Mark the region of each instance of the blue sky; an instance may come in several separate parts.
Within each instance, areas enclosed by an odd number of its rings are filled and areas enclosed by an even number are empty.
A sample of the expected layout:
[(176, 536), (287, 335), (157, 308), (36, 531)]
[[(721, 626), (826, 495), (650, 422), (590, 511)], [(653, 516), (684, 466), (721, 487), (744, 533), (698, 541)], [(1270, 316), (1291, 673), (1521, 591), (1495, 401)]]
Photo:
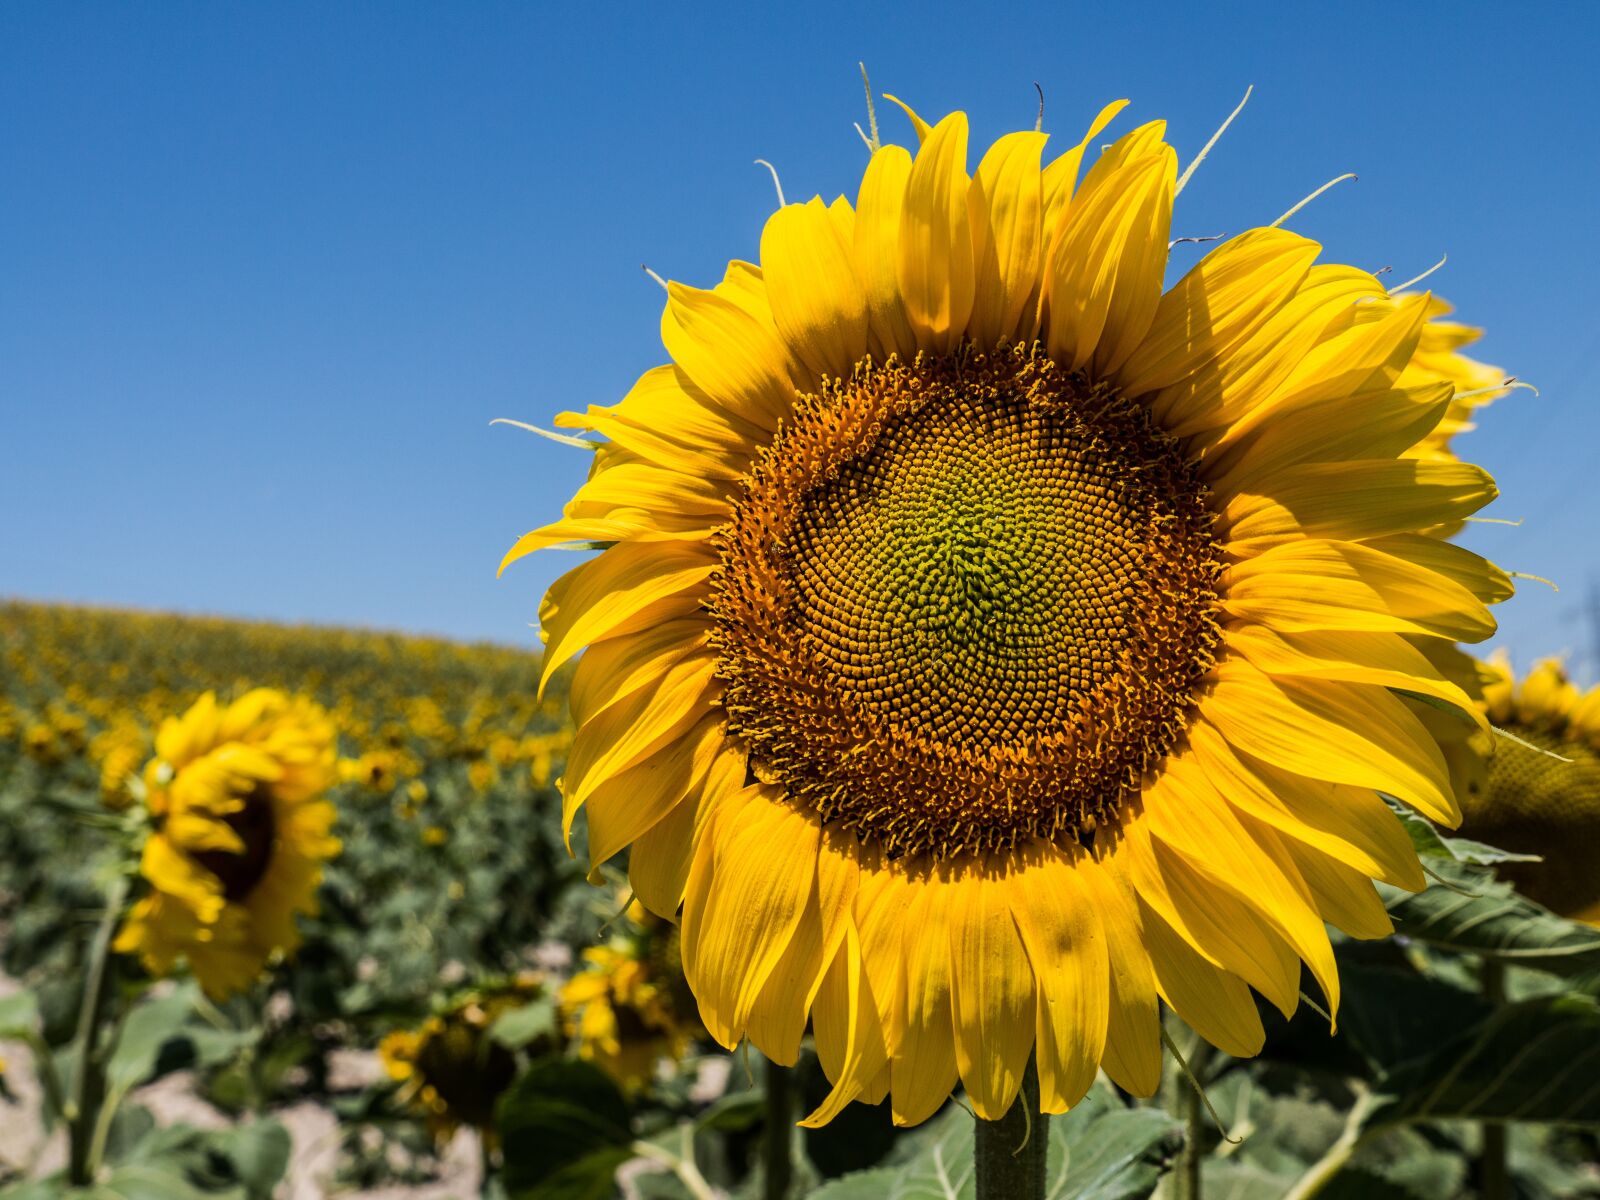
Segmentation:
[(1182, 196), (1173, 233), (1206, 236), (1267, 222), (1334, 174), (1359, 172), (1295, 220), (1335, 258), (1409, 277), (1449, 253), (1433, 283), (1487, 333), (1480, 355), (1541, 386), (1498, 403), (1460, 449), (1496, 473), (1505, 496), (1491, 513), (1523, 525), (1472, 529), (1467, 542), (1511, 568), (1559, 579), (1560, 596), (1534, 583), (1502, 610), (1503, 639), (1518, 657), (1593, 647), (1583, 608), (1600, 568), (1593, 487), (1600, 436), (1600, 304), (1595, 292), (1599, 8), (1589, 4), (1092, 5), (555, 5), (10, 3), (0, 16), (0, 594), (398, 628), (530, 644), (539, 593), (572, 559), (551, 553), (494, 578), (499, 554), (521, 532), (552, 517), (581, 477), (582, 454), (488, 422), (502, 415), (543, 423), (559, 409), (613, 400), (662, 355), (657, 335), (661, 293), (639, 269), (708, 284), (730, 257), (753, 257), (774, 193), (757, 156), (776, 163), (790, 198), (854, 192), (865, 152), (849, 123), (863, 116), (856, 60), (865, 58), (875, 83), (934, 115), (961, 106), (973, 116), (975, 144), (1033, 122), (1036, 80), (1046, 92), (1045, 128), (1072, 140), (1105, 100), (1132, 98), (1125, 123), (1163, 115), (1185, 160), (1254, 83), (1252, 102)]

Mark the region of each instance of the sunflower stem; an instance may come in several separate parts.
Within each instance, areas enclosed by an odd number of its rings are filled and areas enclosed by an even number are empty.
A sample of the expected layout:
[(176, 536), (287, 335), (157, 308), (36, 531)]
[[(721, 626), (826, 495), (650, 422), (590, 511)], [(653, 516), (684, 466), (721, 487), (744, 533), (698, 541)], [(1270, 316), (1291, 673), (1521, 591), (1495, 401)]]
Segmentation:
[(105, 1097), (105, 1062), (100, 1037), (105, 1021), (111, 974), (111, 945), (127, 890), (127, 880), (119, 875), (108, 891), (105, 910), (92, 941), (75, 1042), (77, 1057), (68, 1107), (69, 1146), (68, 1181), (74, 1186), (90, 1186), (95, 1172), (95, 1135)]
[(1179, 1107), (1185, 1127), (1185, 1138), (1175, 1182), (1178, 1200), (1202, 1200), (1202, 1166), (1204, 1159), (1202, 1148), (1207, 1113), (1203, 1091), (1203, 1079), (1213, 1052), (1212, 1047), (1197, 1035), (1188, 1057), (1186, 1079), (1180, 1080)]
[(1043, 1200), (1045, 1193), (1048, 1116), (1040, 1111), (1039, 1083), (1034, 1061), (1030, 1057), (1017, 1099), (1003, 1117), (996, 1121), (975, 1120), (974, 1158), (977, 1200)]
[(768, 1059), (764, 1069), (763, 1190), (763, 1200), (787, 1200), (793, 1181), (794, 1101), (794, 1071)]
[[(1482, 1200), (1508, 1200), (1510, 1194), (1507, 1128), (1503, 1123), (1487, 1121), (1481, 1123), (1482, 1140), (1479, 1189)], [(1480, 985), (1483, 996), (1497, 1009), (1505, 1002), (1505, 979), (1504, 966), (1499, 960), (1485, 957), (1481, 962)]]

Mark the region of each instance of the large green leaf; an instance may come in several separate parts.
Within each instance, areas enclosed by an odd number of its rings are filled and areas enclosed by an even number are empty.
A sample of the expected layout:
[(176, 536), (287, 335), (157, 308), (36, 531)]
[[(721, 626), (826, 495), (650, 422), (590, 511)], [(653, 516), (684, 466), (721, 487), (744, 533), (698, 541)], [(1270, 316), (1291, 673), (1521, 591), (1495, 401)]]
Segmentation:
[(1415, 895), (1378, 884), (1398, 934), (1451, 950), (1486, 955), (1510, 964), (1534, 968), (1573, 978), (1600, 971), (1600, 929), (1561, 918), (1515, 892), (1508, 884), (1493, 879), (1487, 871), (1447, 859), (1432, 859), (1430, 866), (1444, 880)]
[(546, 1058), (531, 1064), (504, 1094), (497, 1105), (497, 1125), (504, 1153), (503, 1185), (512, 1200), (592, 1200), (612, 1194), (615, 1168), (632, 1156), (631, 1117), (625, 1100), (609, 1077), (589, 1063)]
[(145, 1081), (155, 1069), (163, 1047), (179, 1035), (195, 1010), (196, 988), (187, 982), (168, 994), (139, 1003), (125, 1020), (106, 1068), (107, 1084), (116, 1091), (125, 1092)]
[(1093, 1091), (1069, 1113), (1051, 1118), (1047, 1171), (1047, 1200), (1132, 1200), (1149, 1196), (1181, 1145), (1181, 1128), (1166, 1113), (1150, 1108), (1128, 1108), (1107, 1099), (1102, 1092)]
[(41, 1019), (37, 999), (32, 991), (21, 990), (0, 998), (0, 1040), (11, 1039), (33, 1040), (39, 1036)]
[[(1094, 1090), (1066, 1115), (1050, 1117), (1046, 1172), (1048, 1200), (1139, 1200), (1150, 1195), (1181, 1142), (1181, 1130), (1167, 1114), (1154, 1109), (1125, 1107)], [(821, 1200), (853, 1200), (870, 1197), (892, 1200), (966, 1200), (976, 1194), (973, 1173), (973, 1117), (954, 1104), (922, 1130), (911, 1136), (896, 1156), (900, 1163), (843, 1177), (814, 1193)]]
[(1382, 1081), (1381, 1090), (1389, 1099), (1376, 1106), (1366, 1122), (1369, 1129), (1402, 1122), (1450, 1118), (1600, 1126), (1600, 1002), (1590, 996), (1570, 994), (1541, 997), (1503, 1007), (1472, 1031), (1398, 1067)]

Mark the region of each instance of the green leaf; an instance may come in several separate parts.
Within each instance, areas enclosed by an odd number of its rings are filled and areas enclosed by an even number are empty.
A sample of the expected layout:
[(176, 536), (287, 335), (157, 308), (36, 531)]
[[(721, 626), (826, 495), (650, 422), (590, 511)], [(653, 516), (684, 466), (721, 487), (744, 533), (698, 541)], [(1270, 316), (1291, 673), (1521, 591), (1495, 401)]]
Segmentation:
[(898, 1168), (883, 1167), (852, 1173), (827, 1183), (810, 1194), (809, 1200), (883, 1200), (887, 1197), (899, 1195), (895, 1190), (900, 1174)]
[(615, 1168), (632, 1156), (631, 1117), (626, 1103), (613, 1081), (592, 1064), (551, 1058), (537, 1061), (522, 1073), (497, 1103), (497, 1124), (504, 1150), (503, 1183), (512, 1200), (537, 1197), (553, 1200), (584, 1200), (611, 1195)]
[(124, 1023), (106, 1070), (107, 1083), (114, 1089), (125, 1092), (145, 1081), (155, 1069), (163, 1046), (181, 1034), (195, 1007), (196, 991), (192, 983), (186, 983), (166, 995), (137, 1004)]
[(543, 1038), (555, 1038), (558, 1027), (556, 1002), (554, 996), (541, 996), (526, 1004), (502, 1013), (490, 1027), (489, 1035), (497, 1043), (513, 1050), (525, 1047)]
[(32, 991), (21, 990), (0, 998), (0, 1040), (8, 1039), (31, 1040), (39, 1036), (41, 1023), (37, 999)]
[(251, 1200), (270, 1200), (277, 1185), (285, 1177), (290, 1159), (291, 1141), (288, 1131), (275, 1120), (259, 1120), (251, 1124), (217, 1132), (208, 1139), (210, 1146), (225, 1157), (232, 1166), (234, 1175)]
[(1600, 929), (1563, 919), (1515, 892), (1510, 885), (1493, 879), (1488, 872), (1457, 862), (1435, 859), (1432, 868), (1449, 886), (1434, 885), (1415, 896), (1383, 884), (1378, 885), (1398, 934), (1459, 952), (1471, 952), (1571, 978), (1600, 970)]
[(896, 1183), (887, 1196), (893, 1200), (970, 1200), (975, 1194), (973, 1168), (974, 1118), (960, 1106), (953, 1104), (906, 1140), (895, 1156), (905, 1155), (896, 1169)]
[(1164, 1112), (1149, 1108), (1127, 1108), (1108, 1100), (1103, 1093), (1094, 1090), (1070, 1112), (1050, 1118), (1046, 1200), (1139, 1200), (1150, 1195), (1181, 1144), (1181, 1127)]
[(87, 1194), (93, 1200), (216, 1200), (220, 1197), (227, 1197), (231, 1200), (244, 1200), (243, 1194), (234, 1188), (224, 1192), (207, 1192), (193, 1185), (176, 1166), (156, 1162), (141, 1162), (118, 1167), (101, 1183)]
[(1374, 1108), (1366, 1127), (1447, 1118), (1600, 1126), (1600, 1001), (1588, 996), (1570, 994), (1540, 997), (1501, 1008), (1475, 1030), (1395, 1068), (1383, 1081), (1382, 1090), (1390, 1099)]
[(762, 1092), (751, 1090), (726, 1095), (719, 1099), (695, 1121), (697, 1130), (729, 1132), (740, 1132), (754, 1128), (762, 1124), (765, 1118), (765, 1101)]
[(1426, 860), (1438, 858), (1478, 866), (1491, 866), (1499, 863), (1540, 861), (1540, 856), (1511, 852), (1469, 839), (1448, 836), (1442, 833), (1428, 820), (1400, 801), (1386, 795), (1384, 798), (1404, 826), (1419, 857), (1425, 860), (1424, 866), (1432, 866)]

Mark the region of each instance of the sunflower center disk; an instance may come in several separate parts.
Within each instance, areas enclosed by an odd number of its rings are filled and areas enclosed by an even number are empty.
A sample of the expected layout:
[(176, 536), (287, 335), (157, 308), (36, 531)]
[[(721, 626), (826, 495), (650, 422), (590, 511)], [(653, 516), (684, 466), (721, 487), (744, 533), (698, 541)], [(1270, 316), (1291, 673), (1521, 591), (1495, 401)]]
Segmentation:
[(755, 466), (722, 544), (724, 563), (712, 604), (730, 728), (748, 744), (756, 773), (893, 855), (997, 849), (1034, 837), (1089, 836), (1174, 744), (1185, 723), (1193, 685), (1210, 665), (1219, 634), (1214, 608), (1220, 559), (1203, 490), (1171, 440), (1152, 429), (1137, 406), (1032, 352), (1016, 350), (866, 367), (808, 400)]
[(1496, 870), (1529, 896), (1560, 914), (1577, 914), (1600, 903), (1600, 875), (1592, 866), (1600, 855), (1600, 756), (1587, 744), (1541, 729), (1518, 726), (1513, 731), (1538, 751), (1501, 740), (1488, 763), (1488, 800), (1468, 813), (1471, 836), (1511, 851), (1543, 856), (1541, 862), (1504, 864)]

